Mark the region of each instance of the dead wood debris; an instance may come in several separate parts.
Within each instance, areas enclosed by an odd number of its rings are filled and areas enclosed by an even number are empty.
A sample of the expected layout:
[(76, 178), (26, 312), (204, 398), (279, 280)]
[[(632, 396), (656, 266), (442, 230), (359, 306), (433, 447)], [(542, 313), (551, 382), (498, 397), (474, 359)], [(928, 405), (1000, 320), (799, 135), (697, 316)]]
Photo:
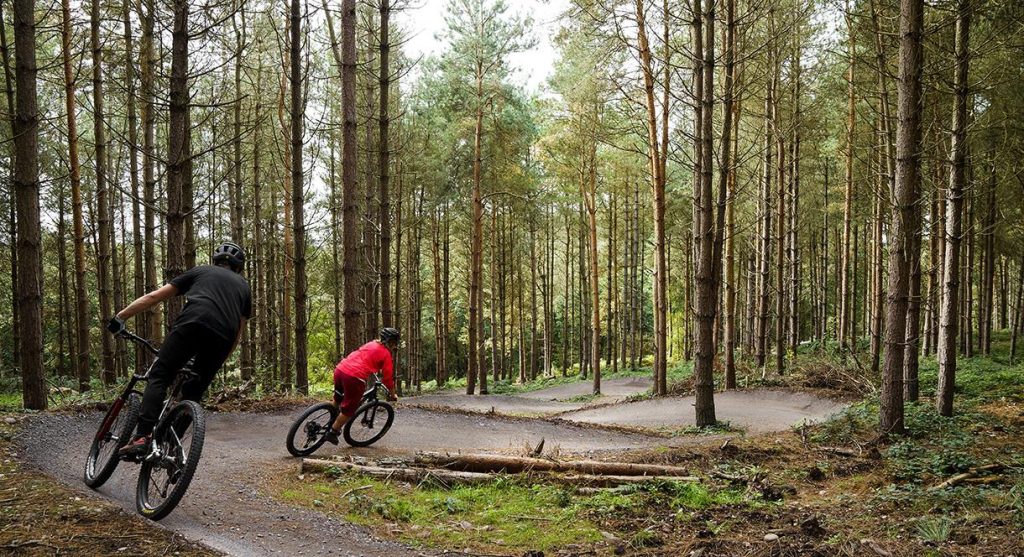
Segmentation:
[[(1001, 480), (1000, 474), (1006, 467), (1002, 464), (996, 463), (973, 468), (966, 472), (954, 476), (930, 488), (929, 491), (936, 491), (955, 486), (963, 483), (980, 484), (987, 484), (997, 482)], [(987, 473), (989, 475), (982, 475)]]

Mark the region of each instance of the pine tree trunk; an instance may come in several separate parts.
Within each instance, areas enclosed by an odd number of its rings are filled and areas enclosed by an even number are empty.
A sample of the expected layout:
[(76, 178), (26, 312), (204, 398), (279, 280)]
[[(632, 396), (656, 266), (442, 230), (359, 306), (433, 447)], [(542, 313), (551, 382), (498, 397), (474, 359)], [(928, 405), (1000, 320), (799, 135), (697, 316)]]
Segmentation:
[(391, 294), (391, 269), (390, 252), (391, 248), (390, 199), (390, 163), (389, 128), (390, 124), (389, 107), (389, 98), (391, 79), (389, 62), (390, 48), (389, 22), (391, 9), (389, 0), (381, 0), (379, 7), (380, 27), (379, 50), (380, 54), (379, 79), (378, 152), (379, 210), (380, 244), (379, 248), (380, 282), (380, 294), (382, 323), (383, 327), (392, 327), (394, 322)]
[[(145, 293), (143, 264), (144, 252), (142, 232), (142, 214), (140, 200), (139, 166), (138, 153), (139, 148), (138, 135), (138, 119), (136, 103), (136, 96), (134, 42), (131, 19), (131, 2), (124, 0), (122, 4), (122, 19), (124, 34), (125, 52), (124, 85), (126, 93), (129, 163), (129, 173), (132, 202), (133, 277), (133, 296), (137, 298)], [(147, 352), (140, 346), (135, 347), (135, 373), (143, 373), (146, 368), (144, 364)], [(140, 314), (136, 328), (145, 335), (148, 329), (146, 314)]]
[[(786, 346), (786, 329), (787, 321), (786, 312), (788, 308), (786, 300), (786, 285), (784, 280), (786, 231), (787, 218), (786, 209), (786, 194), (787, 186), (785, 172), (785, 141), (782, 133), (776, 133), (778, 165), (776, 208), (777, 212), (776, 237), (776, 257), (777, 261), (775, 282), (776, 298), (776, 313), (775, 350), (776, 370), (779, 375), (785, 374)], [(774, 114), (779, 115), (778, 97), (774, 97), (774, 101), (776, 105), (773, 109)]]
[(1018, 278), (1016, 298), (1016, 302), (1013, 308), (1013, 316), (1011, 337), (1010, 364), (1013, 365), (1016, 360), (1017, 346), (1022, 323), (1021, 322), (1024, 317), (1024, 305), (1021, 304), (1024, 302), (1024, 256), (1022, 256), (1018, 271)]
[[(241, 114), (243, 94), (241, 81), (243, 56), (246, 44), (246, 28), (245, 5), (237, 6), (241, 27), (240, 32), (236, 19), (232, 16), (232, 23), (236, 39), (233, 83), (235, 95), (234, 105), (232, 109), (232, 126), (233, 130), (232, 147), (232, 173), (229, 188), (229, 195), (231, 234), (232, 241), (239, 245), (244, 245), (243, 230), (242, 171), (242, 133)], [(247, 327), (243, 327), (241, 340), (240, 373), (242, 381), (248, 381), (252, 375), (252, 351)], [(251, 263), (248, 268), (252, 268)]]
[[(97, 271), (101, 322), (113, 316), (112, 288), (110, 282), (111, 251), (111, 227), (107, 183), (107, 164), (102, 63), (102, 46), (100, 37), (101, 5), (100, 0), (92, 0), (90, 23), (90, 43), (92, 54), (93, 108), (94, 134), (95, 183), (98, 225), (98, 252)], [(104, 333), (101, 337), (102, 355), (102, 377), (105, 385), (111, 385), (116, 379), (112, 337)]]
[[(735, 225), (736, 167), (735, 159), (737, 155), (739, 118), (739, 104), (733, 97), (737, 82), (738, 70), (735, 60), (736, 39), (735, 0), (728, 0), (726, 4), (725, 67), (725, 84), (723, 98), (723, 121), (731, 121), (731, 125), (723, 123), (723, 152), (721, 173), (724, 177), (724, 184), (719, 185), (726, 190), (727, 200), (725, 230), (725, 266), (724, 271), (725, 293), (725, 322), (724, 326), (725, 346), (725, 389), (737, 389), (735, 359), (737, 335), (736, 328), (736, 300), (737, 294), (735, 266), (735, 241), (736, 229)], [(733, 138), (730, 143), (730, 132)]]
[(68, 319), (61, 319), (58, 326), (58, 353), (57, 376), (64, 377), (69, 377), (66, 354), (74, 354), (72, 335), (68, 321), (73, 325), (72, 312), (69, 306), (68, 276), (66, 250), (66, 236), (67, 232), (66, 217), (66, 188), (62, 182), (57, 192), (58, 210), (56, 237), (57, 244), (58, 274), (59, 287), (58, 292), (58, 310), (62, 316), (68, 316)]
[(334, 349), (331, 360), (338, 361), (344, 356), (342, 341), (342, 316), (340, 247), (339, 228), (340, 224), (339, 199), (337, 188), (337, 174), (336, 163), (339, 146), (337, 142), (335, 112), (335, 104), (331, 104), (331, 130), (329, 134), (329, 171), (328, 180), (330, 191), (330, 229), (332, 264), (331, 271), (332, 317), (334, 328)]
[(898, 105), (895, 180), (893, 200), (895, 209), (890, 230), (890, 243), (884, 367), (880, 403), (880, 431), (883, 435), (900, 434), (904, 431), (903, 414), (903, 382), (904, 346), (907, 336), (907, 313), (911, 270), (919, 261), (919, 254), (912, 251), (915, 246), (913, 239), (919, 228), (919, 209), (917, 205), (920, 187), (921, 94), (923, 11), (923, 0), (901, 0)]
[(655, 339), (654, 356), (655, 395), (663, 395), (667, 393), (667, 385), (665, 379), (666, 359), (667, 355), (666, 300), (667, 288), (665, 250), (665, 180), (657, 119), (657, 106), (655, 102), (654, 91), (655, 83), (646, 28), (645, 4), (643, 0), (636, 0), (635, 4), (639, 58), (644, 81), (647, 123), (648, 158), (651, 169), (651, 178), (653, 205), (655, 273), (654, 284), (654, 335)]
[(801, 275), (799, 241), (800, 210), (799, 206), (800, 194), (801, 132), (801, 60), (802, 52), (798, 28), (794, 34), (795, 47), (791, 62), (791, 69), (794, 73), (793, 78), (793, 140), (790, 146), (792, 155), (790, 159), (790, 186), (788, 211), (790, 216), (789, 227), (788, 255), (790, 266), (789, 323), (789, 349), (795, 358), (800, 339), (800, 289)]
[(883, 204), (888, 197), (886, 188), (882, 173), (876, 173), (876, 192), (874, 196), (872, 234), (872, 269), (870, 294), (870, 312), (866, 312), (871, 316), (870, 334), (871, 368), (872, 375), (877, 375), (881, 368), (882, 330), (883, 292), (882, 288), (883, 274), (883, 225), (884, 213)]
[(74, 240), (76, 341), (78, 351), (75, 356), (75, 368), (80, 391), (84, 392), (90, 390), (89, 333), (88, 299), (86, 292), (85, 238), (82, 207), (82, 194), (79, 159), (77, 121), (75, 103), (75, 80), (71, 57), (71, 38), (72, 32), (69, 0), (62, 0), (62, 52), (65, 88), (65, 109), (67, 129), (69, 179), (71, 184)]
[[(20, 314), (18, 300), (19, 292), (17, 232), (16, 198), (12, 179), (8, 191), (8, 213), (10, 260), (12, 331), (12, 363), (14, 367), (20, 367)], [(2, 57), (5, 81), (5, 95), (10, 135), (12, 139), (17, 135), (16, 131), (17, 127), (13, 83), (13, 75), (8, 44), (6, 34), (6, 25), (0, 25), (0, 53)], [(7, 152), (13, 161), (14, 155), (13, 140)], [(0, 21), (6, 21), (3, 17), (2, 3), (0, 3)]]
[[(186, 270), (186, 219), (191, 200), (186, 199), (186, 183), (189, 179), (186, 175), (191, 157), (188, 124), (188, 113), (190, 100), (188, 78), (188, 16), (189, 2), (185, 0), (173, 0), (174, 20), (172, 30), (172, 60), (171, 64), (167, 167), (165, 193), (167, 200), (166, 262), (164, 268), (164, 280), (169, 281)], [(182, 302), (180, 296), (167, 300), (167, 321), (172, 325), (182, 308)]]
[(439, 237), (440, 231), (438, 212), (439, 208), (432, 211), (431, 227), (431, 250), (433, 261), (433, 277), (435, 341), (435, 381), (439, 389), (445, 382), (444, 372), (445, 352), (445, 337), (443, 328), (444, 324), (441, 290), (441, 271)]
[(991, 352), (992, 332), (995, 309), (995, 258), (996, 194), (996, 170), (993, 165), (990, 172), (990, 179), (987, 194), (987, 214), (984, 227), (984, 256), (982, 282), (982, 290), (984, 297), (982, 301), (983, 317), (979, 325), (983, 332), (981, 347), (982, 354), (989, 356)]
[(767, 333), (769, 317), (769, 278), (771, 258), (771, 217), (772, 210), (770, 200), (771, 193), (774, 120), (774, 76), (768, 78), (764, 115), (765, 137), (763, 147), (763, 171), (761, 176), (760, 193), (758, 200), (758, 210), (760, 230), (760, 244), (758, 252), (758, 278), (757, 283), (758, 297), (755, 363), (762, 371), (762, 377), (766, 375), (767, 353)]
[[(142, 28), (140, 51), (140, 98), (142, 105), (142, 126), (143, 132), (142, 155), (142, 171), (144, 210), (144, 290), (149, 293), (157, 288), (156, 228), (156, 178), (155, 174), (156, 148), (156, 139), (155, 132), (156, 120), (153, 88), (155, 77), (155, 55), (153, 51), (155, 9), (153, 0), (141, 0), (139, 16)], [(143, 336), (158, 342), (163, 337), (162, 316), (161, 310), (155, 306), (143, 315), (144, 328), (142, 332)], [(145, 12), (141, 11), (145, 5)]]
[(13, 179), (17, 216), (17, 274), (18, 314), (20, 319), (19, 344), (22, 384), (23, 404), (26, 409), (42, 410), (47, 408), (45, 377), (43, 365), (42, 270), (39, 193), (38, 146), (39, 119), (36, 89), (36, 32), (34, 0), (13, 0), (13, 16), (15, 49), (16, 107), (14, 115), (14, 166)]
[[(856, 273), (856, 267), (851, 269), (850, 258), (855, 254), (851, 250), (851, 231), (855, 184), (853, 177), (855, 126), (856, 122), (855, 55), (856, 47), (851, 8), (847, 0), (845, 12), (847, 31), (850, 43), (848, 48), (849, 66), (847, 77), (847, 109), (845, 155), (845, 188), (842, 247), (841, 251), (840, 292), (837, 339), (841, 350), (846, 346), (848, 335), (852, 327), (850, 316), (853, 305), (851, 298), (850, 287), (851, 273)], [(856, 345), (856, 338), (850, 333), (851, 351)]]
[[(937, 359), (939, 367), (936, 406), (942, 416), (952, 416), (957, 362), (957, 343), (959, 316), (961, 227), (965, 181), (966, 147), (966, 132), (969, 89), (968, 76), (970, 60), (969, 39), (971, 12), (970, 0), (960, 0), (957, 13), (955, 43), (956, 67), (954, 77), (955, 102), (953, 115), (950, 152), (951, 168), (947, 193), (947, 201), (944, 272)], [(1021, 297), (1018, 292), (1018, 306)]]
[(478, 374), (481, 373), (479, 360), (481, 331), (480, 327), (481, 315), (480, 295), (482, 275), (482, 202), (481, 183), (483, 107), (483, 61), (476, 60), (476, 98), (477, 106), (475, 112), (473, 174), (471, 198), (471, 238), (469, 300), (469, 336), (467, 381), (466, 394), (474, 394)]
[(282, 191), (283, 204), (282, 209), (283, 241), (282, 280), (277, 284), (280, 313), (279, 330), (281, 382), (279, 388), (287, 393), (293, 386), (295, 377), (293, 373), (295, 360), (292, 342), (294, 299), (293, 295), (295, 264), (294, 192), (293, 157), (290, 123), (286, 116), (286, 109), (290, 102), (286, 99), (289, 89), (290, 69), (293, 56), (289, 45), (293, 26), (291, 16), (285, 20), (284, 36), (289, 38), (282, 46), (281, 59), (281, 71), (278, 85), (277, 106), (277, 121), (279, 128), (283, 162)]
[(359, 211), (356, 184), (357, 161), (355, 89), (356, 69), (356, 45), (355, 41), (356, 7), (355, 0), (342, 0), (342, 73), (343, 139), (342, 186), (343, 192), (343, 273), (345, 281), (344, 310), (345, 332), (344, 353), (348, 353), (358, 348), (361, 343), (360, 319), (362, 311), (358, 289), (360, 271), (357, 248), (359, 240), (358, 227)]
[[(704, 39), (705, 43), (698, 55), (703, 56), (701, 67), (703, 74), (698, 89), (701, 93), (701, 127), (699, 136), (701, 157), (699, 193), (695, 193), (694, 200), (698, 207), (692, 229), (696, 248), (696, 310), (697, 326), (695, 359), (694, 364), (696, 426), (701, 427), (714, 425), (716, 420), (713, 396), (714, 390), (713, 368), (715, 355), (714, 332), (718, 300), (717, 290), (718, 266), (721, 260), (720, 233), (718, 229), (722, 222), (721, 215), (716, 219), (713, 210), (713, 114), (715, 95), (713, 78), (715, 66), (714, 50), (715, 40), (714, 26), (715, 14), (715, 0), (706, 0), (702, 14), (703, 23), (694, 26), (699, 32), (695, 33), (697, 41)], [(727, 71), (722, 144), (724, 156), (719, 206), (723, 211), (728, 165), (729, 134), (731, 130), (731, 73)]]
[(294, 236), (294, 258), (295, 280), (294, 300), (295, 308), (295, 382), (297, 390), (305, 395), (308, 391), (307, 318), (306, 236), (304, 214), (303, 137), (304, 113), (305, 109), (303, 100), (301, 48), (302, 32), (301, 6), (299, 0), (291, 0), (290, 82), (291, 168), (292, 201)]
[(598, 396), (601, 392), (601, 372), (600, 368), (601, 342), (600, 300), (599, 296), (600, 280), (600, 265), (598, 259), (597, 228), (597, 137), (590, 139), (589, 151), (587, 155), (588, 167), (587, 177), (584, 186), (583, 198), (588, 218), (589, 260), (589, 287), (591, 300), (590, 347), (590, 364), (593, 373), (592, 382), (592, 393)]
[[(396, 243), (395, 264), (395, 289), (393, 323), (401, 324), (403, 315), (401, 303), (402, 297), (402, 246), (403, 232), (402, 225), (404, 189), (401, 160), (396, 155), (395, 166), (395, 176), (397, 183), (397, 202), (395, 214)], [(402, 358), (403, 354), (408, 356), (408, 349), (404, 350), (400, 347), (393, 356), (394, 362), (394, 375), (396, 379), (397, 395), (402, 396), (401, 386), (403, 374), (405, 370), (404, 362)], [(438, 298), (434, 297), (434, 304), (436, 308)], [(439, 348), (435, 345), (435, 355)], [(436, 386), (440, 386), (440, 382), (435, 382)]]
[(531, 324), (530, 337), (528, 379), (532, 381), (536, 379), (537, 375), (537, 337), (538, 329), (537, 325), (538, 321), (537, 308), (537, 266), (536, 243), (536, 224), (534, 216), (530, 215), (529, 239), (530, 247), (530, 278), (531, 282), (530, 291)]

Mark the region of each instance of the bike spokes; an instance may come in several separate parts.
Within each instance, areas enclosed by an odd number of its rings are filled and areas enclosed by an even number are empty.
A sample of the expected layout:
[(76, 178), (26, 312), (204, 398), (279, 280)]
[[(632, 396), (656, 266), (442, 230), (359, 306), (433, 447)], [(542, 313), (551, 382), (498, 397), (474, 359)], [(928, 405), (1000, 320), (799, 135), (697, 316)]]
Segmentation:
[(306, 409), (292, 424), (286, 438), (286, 447), (293, 456), (302, 457), (311, 454), (324, 444), (328, 432), (337, 415), (337, 409), (332, 403), (320, 403)]
[(305, 434), (302, 439), (302, 441), (297, 448), (301, 450), (307, 449), (321, 440), (323, 436), (327, 433), (333, 420), (332, 413), (328, 408), (309, 415), (302, 427)]
[(344, 434), (346, 442), (354, 446), (367, 446), (374, 443), (386, 434), (392, 424), (394, 417), (394, 412), (391, 406), (383, 402), (375, 401), (361, 407), (353, 418), (345, 425)]
[(201, 454), (205, 432), (205, 424), (199, 404), (189, 401), (185, 401), (176, 406), (169, 417), (156, 428), (149, 453), (143, 460), (137, 492), (137, 507), (142, 514), (156, 520), (166, 516), (176, 506), (187, 489)]

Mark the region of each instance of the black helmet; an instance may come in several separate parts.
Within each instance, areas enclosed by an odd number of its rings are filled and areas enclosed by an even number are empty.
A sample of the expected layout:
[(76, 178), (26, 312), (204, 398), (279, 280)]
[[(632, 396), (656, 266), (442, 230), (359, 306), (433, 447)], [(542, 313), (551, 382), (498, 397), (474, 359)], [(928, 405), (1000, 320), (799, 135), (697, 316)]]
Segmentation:
[(395, 344), (400, 340), (400, 336), (399, 331), (395, 328), (389, 327), (385, 327), (380, 330), (380, 341), (386, 344), (394, 342)]
[(245, 260), (245, 251), (238, 245), (232, 242), (224, 242), (214, 250), (212, 258), (213, 263), (217, 264), (225, 262), (236, 272), (240, 272), (244, 266)]

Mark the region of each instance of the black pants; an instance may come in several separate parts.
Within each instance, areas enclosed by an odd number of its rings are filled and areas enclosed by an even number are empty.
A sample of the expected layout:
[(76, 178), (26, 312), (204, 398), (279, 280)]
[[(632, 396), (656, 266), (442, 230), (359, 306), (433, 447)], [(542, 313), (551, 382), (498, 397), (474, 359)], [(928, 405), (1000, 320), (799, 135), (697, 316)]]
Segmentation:
[(234, 343), (198, 323), (190, 323), (172, 328), (160, 349), (157, 358), (149, 371), (147, 385), (144, 393), (137, 431), (137, 435), (147, 435), (152, 432), (161, 411), (168, 387), (172, 383), (183, 366), (194, 356), (195, 360), (192, 369), (199, 378), (186, 382), (182, 387), (182, 399), (198, 402), (231, 352)]

